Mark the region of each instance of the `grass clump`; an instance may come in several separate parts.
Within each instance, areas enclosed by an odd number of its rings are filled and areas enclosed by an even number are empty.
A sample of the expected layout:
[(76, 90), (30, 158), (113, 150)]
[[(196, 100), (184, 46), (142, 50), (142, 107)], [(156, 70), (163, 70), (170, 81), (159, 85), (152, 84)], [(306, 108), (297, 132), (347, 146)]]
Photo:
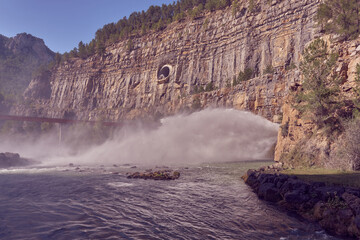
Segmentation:
[(281, 173), (297, 176), (300, 179), (305, 181), (312, 182), (323, 182), (328, 185), (339, 185), (344, 186), (355, 187), (360, 188), (360, 172), (352, 171), (346, 171), (330, 169), (318, 168), (299, 168), (297, 169), (291, 169), (285, 170)]

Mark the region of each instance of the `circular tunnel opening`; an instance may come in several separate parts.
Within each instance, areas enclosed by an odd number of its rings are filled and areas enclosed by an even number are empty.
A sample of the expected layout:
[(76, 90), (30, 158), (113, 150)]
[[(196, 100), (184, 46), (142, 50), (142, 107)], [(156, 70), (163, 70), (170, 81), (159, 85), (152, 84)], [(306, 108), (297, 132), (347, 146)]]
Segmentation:
[(169, 65), (165, 65), (159, 69), (157, 77), (158, 77), (158, 80), (162, 80), (166, 79), (170, 76), (171, 70), (172, 67)]

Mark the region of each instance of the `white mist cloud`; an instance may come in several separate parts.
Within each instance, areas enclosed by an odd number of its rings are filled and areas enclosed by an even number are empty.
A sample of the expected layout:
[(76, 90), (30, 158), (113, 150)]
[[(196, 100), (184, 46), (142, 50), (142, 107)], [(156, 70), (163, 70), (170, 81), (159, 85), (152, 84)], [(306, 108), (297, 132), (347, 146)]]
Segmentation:
[(276, 141), (278, 125), (270, 122), (263, 118), (248, 112), (226, 109), (207, 109), (190, 115), (179, 115), (162, 119), (162, 125), (152, 130), (141, 128), (134, 129), (126, 127), (118, 131), (113, 138), (100, 145), (92, 147), (83, 152), (71, 155), (70, 147), (63, 147), (59, 149), (52, 147), (46, 147), (46, 140), (40, 140), (29, 148), (25, 147), (17, 152), (26, 154), (30, 157), (38, 157), (40, 152), (48, 154), (45, 159), (42, 153), (45, 165), (56, 165), (72, 163), (81, 165), (120, 164), (171, 165), (178, 165), (208, 162), (224, 162), (257, 159), (264, 159), (266, 154)]

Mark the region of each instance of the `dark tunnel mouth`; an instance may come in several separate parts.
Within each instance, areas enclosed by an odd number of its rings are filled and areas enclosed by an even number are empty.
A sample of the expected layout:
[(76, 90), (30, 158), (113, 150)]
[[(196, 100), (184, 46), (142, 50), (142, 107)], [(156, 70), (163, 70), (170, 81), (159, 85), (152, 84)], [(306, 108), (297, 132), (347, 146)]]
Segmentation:
[(158, 75), (158, 80), (162, 80), (168, 78), (170, 76), (170, 72), (171, 72), (170, 66), (166, 65), (165, 65), (159, 70)]

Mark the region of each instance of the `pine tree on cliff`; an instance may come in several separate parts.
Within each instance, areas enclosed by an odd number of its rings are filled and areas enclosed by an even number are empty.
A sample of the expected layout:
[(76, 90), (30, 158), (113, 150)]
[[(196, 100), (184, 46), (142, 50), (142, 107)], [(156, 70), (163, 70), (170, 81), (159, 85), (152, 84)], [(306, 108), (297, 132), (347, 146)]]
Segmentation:
[(85, 58), (88, 56), (87, 50), (85, 45), (81, 40), (78, 45), (78, 50), (79, 54), (78, 52), (79, 57), (84, 59)]
[(337, 77), (335, 76), (331, 76), (331, 72), (337, 60), (337, 54), (329, 53), (327, 43), (321, 39), (316, 39), (304, 50), (303, 59), (300, 66), (303, 76), (303, 86), (302, 84), (303, 91), (299, 92), (296, 97), (297, 103), (296, 108), (303, 114), (304, 114), (314, 122), (319, 128), (327, 126), (333, 127), (330, 118), (339, 106), (336, 98), (338, 90)]
[[(121, 19), (116, 23), (111, 23), (105, 25), (95, 33), (95, 38), (88, 44), (83, 45), (83, 43), (71, 52), (64, 54), (62, 59), (66, 60), (72, 57), (79, 55), (79, 57), (85, 58), (95, 53), (104, 53), (107, 46), (118, 41), (127, 40), (134, 36), (143, 35), (151, 31), (160, 31), (166, 28), (169, 23), (176, 21), (181, 21), (189, 17), (193, 19), (197, 18), (206, 11), (213, 11), (226, 8), (232, 4), (233, 0), (179, 0), (168, 5), (164, 4), (161, 6), (150, 6), (147, 11), (137, 12), (130, 14), (129, 18), (125, 17)], [(250, 1), (254, 4), (254, 0)]]
[(326, 0), (324, 3), (320, 4), (317, 14), (317, 19), (323, 30), (328, 33), (335, 33), (341, 35), (346, 40), (355, 38), (359, 35), (360, 31), (360, 0)]

